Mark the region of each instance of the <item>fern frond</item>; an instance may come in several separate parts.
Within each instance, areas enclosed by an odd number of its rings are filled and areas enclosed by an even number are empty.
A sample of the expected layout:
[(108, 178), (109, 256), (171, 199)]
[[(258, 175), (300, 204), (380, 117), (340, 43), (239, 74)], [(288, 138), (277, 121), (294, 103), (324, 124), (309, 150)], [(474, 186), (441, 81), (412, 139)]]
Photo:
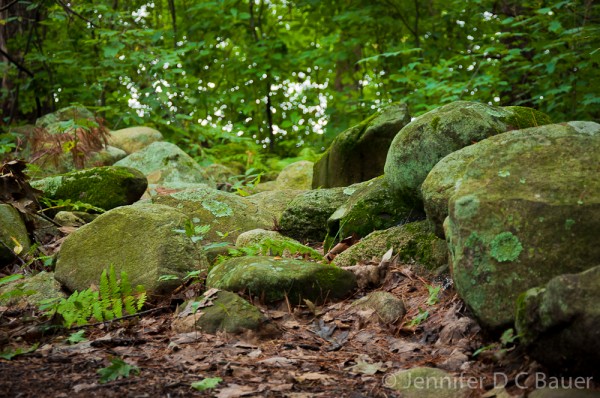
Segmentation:
[(109, 281), (110, 295), (105, 298), (110, 299), (120, 298), (120, 291), (119, 284), (116, 277), (116, 273), (114, 267), (115, 266), (111, 264), (109, 268)]

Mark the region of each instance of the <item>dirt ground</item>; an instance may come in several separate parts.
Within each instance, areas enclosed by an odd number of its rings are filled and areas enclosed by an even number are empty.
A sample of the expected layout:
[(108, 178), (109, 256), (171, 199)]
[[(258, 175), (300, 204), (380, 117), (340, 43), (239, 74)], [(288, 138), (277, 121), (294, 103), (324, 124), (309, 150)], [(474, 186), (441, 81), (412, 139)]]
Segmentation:
[[(178, 334), (171, 329), (173, 311), (169, 307), (124, 320), (84, 328), (87, 341), (69, 345), (65, 340), (75, 330), (53, 329), (43, 332), (49, 322), (34, 311), (17, 311), (2, 307), (0, 320), (0, 351), (39, 344), (35, 351), (6, 360), (0, 358), (0, 397), (161, 397), (198, 396), (237, 397), (241, 396), (276, 397), (402, 397), (401, 393), (388, 387), (389, 375), (401, 370), (421, 366), (442, 367), (457, 375), (479, 381), (471, 391), (472, 396), (500, 397), (523, 396), (532, 389), (531, 374), (545, 371), (512, 345), (501, 346), (496, 337), (484, 337), (447, 281), (426, 280), (414, 274), (408, 264), (398, 264), (391, 269), (384, 285), (378, 288), (403, 299), (408, 310), (404, 319), (391, 324), (382, 324), (373, 313), (351, 311), (350, 302), (366, 293), (362, 291), (349, 300), (311, 309), (307, 307), (291, 308), (284, 304), (276, 309), (258, 305), (272, 322), (258, 332), (249, 332), (239, 335), (207, 334), (200, 331)], [(115, 357), (139, 368), (139, 373), (100, 384), (98, 370), (107, 367)], [(201, 392), (192, 388), (191, 383), (214, 377), (222, 379), (215, 388)], [(502, 372), (508, 382), (507, 387), (494, 390), (494, 372)], [(427, 303), (431, 296), (428, 286), (442, 286), (437, 304)], [(425, 321), (409, 323), (425, 310), (430, 314)], [(474, 357), (475, 350), (488, 346), (486, 350)]]

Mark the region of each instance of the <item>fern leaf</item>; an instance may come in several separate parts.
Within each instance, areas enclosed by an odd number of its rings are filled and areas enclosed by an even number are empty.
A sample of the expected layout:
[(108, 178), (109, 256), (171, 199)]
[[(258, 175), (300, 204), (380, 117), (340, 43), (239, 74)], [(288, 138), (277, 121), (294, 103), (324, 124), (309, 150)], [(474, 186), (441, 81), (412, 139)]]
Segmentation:
[(124, 307), (126, 312), (131, 315), (136, 313), (137, 311), (135, 305), (135, 298), (132, 296), (126, 296), (128, 297), (124, 297), (123, 301)]
[(137, 309), (139, 312), (142, 308), (145, 302), (146, 302), (147, 296), (145, 292), (143, 292), (139, 294), (137, 298)]
[(104, 320), (103, 311), (101, 305), (99, 301), (97, 301), (93, 303), (92, 308), (92, 312), (95, 319), (99, 322), (103, 322)]
[(116, 318), (121, 318), (123, 315), (123, 302), (122, 300), (119, 296), (118, 298), (114, 298), (110, 301), (112, 301), (112, 306), (113, 312)]
[(116, 298), (120, 298), (120, 291), (119, 284), (116, 277), (116, 273), (113, 265), (111, 264), (109, 268), (109, 280), (110, 296), (106, 297), (107, 298), (112, 299)]
[(127, 273), (125, 271), (121, 271), (120, 289), (121, 295), (122, 297), (126, 297), (132, 294), (132, 290), (128, 277)]

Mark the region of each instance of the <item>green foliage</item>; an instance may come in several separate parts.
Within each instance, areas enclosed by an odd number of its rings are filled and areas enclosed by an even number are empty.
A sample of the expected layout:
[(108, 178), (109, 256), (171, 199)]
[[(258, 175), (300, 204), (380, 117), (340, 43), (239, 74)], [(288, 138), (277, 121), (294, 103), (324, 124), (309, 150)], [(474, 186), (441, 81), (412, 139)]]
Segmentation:
[(323, 255), (314, 249), (293, 241), (282, 239), (277, 239), (266, 237), (259, 242), (243, 247), (229, 250), (227, 256), (219, 256), (217, 263), (224, 261), (232, 257), (264, 255), (269, 256), (282, 256), (290, 257), (299, 256), (308, 257), (314, 260), (319, 261), (323, 260)]
[(431, 306), (437, 304), (439, 301), (439, 295), (442, 288), (442, 286), (437, 286), (427, 285), (429, 296), (426, 303)]
[(218, 377), (215, 377), (211, 378), (206, 378), (202, 380), (197, 382), (192, 382), (191, 387), (199, 391), (203, 391), (214, 388), (221, 382), (222, 382), (222, 379)]
[(51, 199), (43, 196), (39, 198), (44, 207), (41, 211), (44, 212), (49, 210), (76, 211), (81, 211), (99, 213), (103, 213), (106, 211), (99, 207), (84, 202), (78, 201), (73, 201), (70, 199)]
[(174, 232), (184, 234), (195, 243), (204, 239), (204, 237), (209, 231), (211, 227), (210, 225), (196, 225), (196, 223), (200, 222), (200, 219), (196, 218), (186, 220), (184, 225), (184, 229), (173, 229)]
[(85, 335), (85, 331), (86, 330), (82, 329), (78, 331), (71, 334), (67, 340), (68, 344), (76, 344), (78, 343), (87, 341), (87, 340), (84, 335)]
[(407, 325), (408, 328), (411, 328), (416, 327), (429, 318), (429, 311), (424, 310), (420, 308), (419, 309), (419, 314), (412, 319)]
[[(7, 291), (3, 293), (0, 293), (0, 302), (6, 302), (6, 301), (16, 297), (20, 297), (34, 294), (37, 292), (33, 290), (26, 290), (22, 288), (22, 284), (18, 284), (14, 288)], [(22, 279), (24, 275), (18, 274), (14, 274), (1, 278), (0, 279), (0, 286)]]
[(128, 378), (132, 372), (135, 374), (139, 374), (140, 370), (137, 366), (128, 364), (123, 360), (119, 358), (113, 358), (111, 361), (111, 365), (107, 367), (99, 369), (97, 372), (100, 376), (100, 383), (104, 383), (122, 378)]
[(30, 347), (26, 348), (18, 347), (15, 349), (11, 348), (7, 348), (1, 352), (0, 353), (0, 358), (8, 360), (10, 360), (16, 356), (22, 355), (33, 352), (38, 348), (39, 344), (40, 343), (35, 343)]
[[(102, 0), (93, 2), (74, 2), (65, 7), (56, 2), (36, 2), (26, 9), (10, 6), (1, 22), (7, 35), (7, 52), (32, 74), (25, 73), (12, 63), (7, 63), (4, 72), (8, 84), (2, 87), (2, 119), (23, 122), (34, 117), (39, 99), (41, 113), (79, 101), (101, 115), (112, 129), (141, 124), (154, 126), (198, 159), (209, 162), (235, 163), (245, 168), (262, 169), (271, 160), (261, 152), (267, 149), (282, 156), (296, 156), (300, 149), (310, 147), (319, 151), (337, 134), (392, 101), (407, 100), (413, 115), (459, 99), (506, 105), (530, 105), (552, 115), (555, 120), (594, 120), (600, 118), (600, 96), (597, 85), (600, 2), (562, 0), (524, 1), (501, 5), (490, 0), (435, 0), (424, 2), (356, 0), (352, 2), (327, 0), (269, 1), (230, 0), (183, 3), (157, 2), (148, 4)], [(12, 150), (11, 142), (0, 139), (0, 152)]]
[(500, 342), (492, 344), (482, 347), (478, 349), (473, 353), (473, 357), (477, 356), (483, 352), (493, 350), (497, 350), (499, 354), (502, 354), (509, 350), (511, 346), (515, 343), (519, 336), (515, 333), (513, 328), (509, 328), (503, 332), (500, 338)]
[(128, 280), (127, 272), (121, 271), (121, 280), (117, 280), (114, 266), (110, 265), (108, 274), (106, 269), (101, 273), (99, 292), (89, 288), (80, 292), (76, 291), (66, 299), (43, 301), (40, 309), (51, 315), (56, 313), (62, 316), (64, 327), (69, 328), (73, 325), (81, 326), (87, 324), (92, 318), (99, 322), (123, 317), (125, 313), (132, 315), (140, 311), (146, 300), (147, 296), (142, 286), (137, 286), (134, 292)]

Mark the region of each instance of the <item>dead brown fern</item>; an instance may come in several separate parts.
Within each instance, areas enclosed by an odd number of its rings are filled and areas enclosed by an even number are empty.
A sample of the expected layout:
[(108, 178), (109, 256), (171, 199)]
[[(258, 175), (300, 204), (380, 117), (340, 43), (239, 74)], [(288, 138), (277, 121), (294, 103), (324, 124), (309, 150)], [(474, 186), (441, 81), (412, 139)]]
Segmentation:
[(96, 118), (95, 121), (87, 119), (78, 119), (58, 122), (52, 125), (44, 127), (35, 127), (27, 137), (31, 151), (31, 162), (34, 163), (39, 159), (44, 158), (44, 161), (49, 160), (56, 165), (59, 163), (59, 157), (65, 153), (70, 153), (74, 164), (76, 168), (80, 169), (85, 167), (85, 161), (89, 158), (92, 153), (102, 150), (108, 143), (109, 131), (104, 125), (104, 121), (100, 118)]

